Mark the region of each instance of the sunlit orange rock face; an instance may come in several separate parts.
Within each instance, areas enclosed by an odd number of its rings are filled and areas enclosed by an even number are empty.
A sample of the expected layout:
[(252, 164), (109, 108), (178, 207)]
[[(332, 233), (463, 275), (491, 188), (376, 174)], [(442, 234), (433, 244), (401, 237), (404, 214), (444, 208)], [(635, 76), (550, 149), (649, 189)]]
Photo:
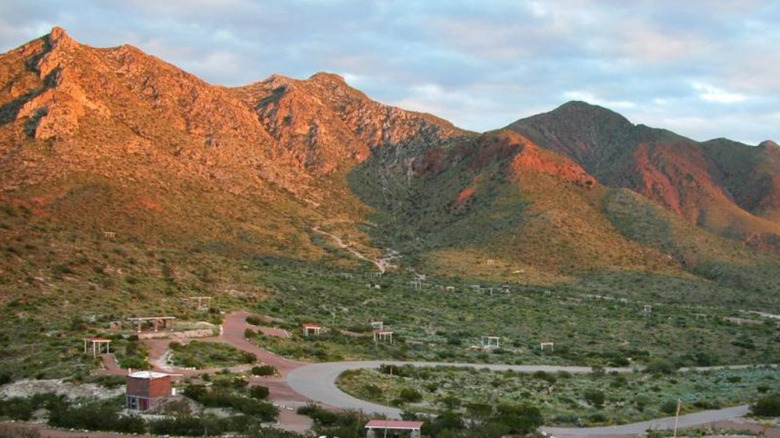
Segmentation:
[[(413, 216), (437, 215), (436, 221), (421, 221), (425, 232), (437, 232), (468, 216), (492, 216), (498, 208), (507, 228), (494, 231), (530, 239), (525, 233), (580, 230), (560, 239), (561, 252), (580, 244), (588, 259), (606, 251), (602, 237), (617, 233), (603, 209), (611, 190), (629, 189), (638, 205), (648, 200), (701, 229), (766, 251), (776, 249), (780, 234), (780, 148), (772, 141), (753, 147), (721, 139), (699, 143), (670, 132), (633, 124), (615, 112), (580, 102), (570, 102), (552, 112), (521, 120), (501, 130), (480, 134), (466, 131), (432, 115), (408, 111), (375, 102), (334, 74), (318, 73), (303, 81), (278, 75), (235, 89), (215, 86), (128, 45), (100, 50), (77, 42), (59, 28), (0, 57), (0, 201), (26, 204), (35, 214), (66, 219), (85, 228), (134, 226), (139, 235), (153, 235), (162, 229), (215, 239), (242, 239), (258, 246), (282, 240), (276, 251), (287, 251), (291, 241), (310, 246), (309, 230), (320, 223), (362, 223), (382, 208), (408, 202), (392, 213), (399, 224)], [(620, 237), (625, 253), (599, 261), (605, 267), (626, 254), (639, 253), (630, 265), (639, 266), (643, 257), (665, 257)], [(365, 185), (376, 181), (377, 196), (359, 198), (360, 190), (349, 182), (357, 174)], [(442, 204), (422, 205), (427, 191), (442, 196)], [(441, 190), (426, 185), (429, 181), (452, 185)], [(258, 233), (263, 238), (246, 238), (246, 233)], [(367, 205), (381, 198), (387, 205)], [(551, 255), (550, 264), (565, 264)], [(588, 219), (576, 215), (588, 208)], [(526, 208), (536, 216), (523, 217)]]

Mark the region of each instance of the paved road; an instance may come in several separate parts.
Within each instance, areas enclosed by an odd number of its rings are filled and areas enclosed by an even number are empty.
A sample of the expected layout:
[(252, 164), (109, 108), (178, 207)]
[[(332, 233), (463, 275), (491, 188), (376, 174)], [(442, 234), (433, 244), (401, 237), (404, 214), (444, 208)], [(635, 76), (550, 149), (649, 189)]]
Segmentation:
[[(585, 428), (567, 428), (543, 427), (542, 430), (554, 435), (566, 435), (567, 437), (582, 436), (625, 435), (641, 434), (649, 430), (653, 430), (674, 429), (675, 417), (666, 417), (663, 418), (617, 426)], [(678, 422), (678, 427), (682, 429), (695, 426), (708, 424), (720, 421), (745, 416), (749, 410), (748, 404), (724, 409), (704, 411), (680, 416)]]
[[(244, 312), (235, 312), (226, 316), (220, 336), (206, 340), (225, 342), (239, 349), (253, 353), (263, 362), (273, 365), (280, 371), (281, 378), (264, 378), (262, 383), (271, 389), (271, 399), (290, 404), (303, 403), (310, 400), (332, 407), (346, 409), (358, 409), (368, 413), (384, 414), (391, 418), (400, 418), (401, 411), (396, 408), (380, 405), (355, 398), (341, 391), (334, 382), (343, 371), (367, 368), (377, 368), (382, 364), (425, 366), (465, 367), (498, 371), (512, 370), (517, 372), (530, 373), (538, 371), (552, 372), (565, 371), (572, 373), (591, 373), (593, 368), (537, 365), (478, 364), (462, 363), (377, 361), (362, 361), (307, 364), (282, 358), (259, 347), (244, 338), (245, 319), (248, 314)], [(650, 429), (669, 429), (674, 427), (674, 418), (670, 417), (626, 425), (594, 428), (542, 428), (549, 433), (571, 437), (605, 435), (636, 435)], [(700, 412), (679, 417), (679, 427), (683, 428), (726, 420), (746, 415), (748, 409), (747, 405), (717, 410)], [(107, 367), (106, 374), (123, 374), (127, 372), (116, 366), (114, 355), (103, 355)], [(162, 353), (156, 350), (165, 350), (170, 339), (156, 343), (151, 341), (151, 359)], [(175, 370), (187, 374), (197, 374), (213, 370)], [(632, 372), (632, 368), (608, 368), (607, 371)], [(247, 366), (234, 367), (234, 371), (243, 371)], [(746, 365), (729, 368), (745, 368), (751, 365)], [(289, 416), (300, 417), (292, 413), (284, 412)]]
[[(593, 371), (588, 367), (514, 365), (414, 362), (379, 361), (355, 361), (312, 364), (295, 369), (288, 374), (287, 383), (296, 392), (314, 401), (338, 408), (363, 410), (364, 412), (383, 414), (391, 418), (400, 418), (401, 410), (361, 400), (346, 394), (337, 387), (335, 381), (343, 371), (369, 368), (378, 368), (382, 364), (425, 366), (446, 366), (467, 367), (497, 371), (513, 370), (517, 372), (530, 373), (541, 371), (551, 372), (566, 371), (572, 373), (588, 373)], [(649, 429), (670, 429), (674, 427), (674, 416), (642, 422), (617, 426), (588, 428), (556, 428), (548, 427), (541, 429), (554, 435), (565, 435), (569, 437), (604, 435), (633, 435), (643, 433)], [(680, 416), (678, 426), (683, 428), (711, 423), (743, 416), (748, 413), (748, 405), (707, 411)], [(607, 371), (630, 372), (631, 368), (612, 368)]]
[[(427, 362), (369, 361), (353, 361), (351, 362), (334, 362), (310, 364), (291, 371), (287, 376), (287, 383), (295, 391), (311, 400), (338, 408), (355, 409), (383, 414), (393, 418), (400, 418), (400, 409), (380, 405), (355, 398), (343, 392), (337, 387), (335, 381), (343, 371), (367, 368), (378, 368), (382, 364), (425, 366), (465, 367), (501, 371), (511, 370), (519, 372), (532, 373), (537, 371), (556, 372), (564, 370), (573, 373), (592, 373), (592, 367), (563, 367), (536, 365), (479, 364), (459, 363)], [(611, 368), (607, 371), (630, 372), (631, 368)]]

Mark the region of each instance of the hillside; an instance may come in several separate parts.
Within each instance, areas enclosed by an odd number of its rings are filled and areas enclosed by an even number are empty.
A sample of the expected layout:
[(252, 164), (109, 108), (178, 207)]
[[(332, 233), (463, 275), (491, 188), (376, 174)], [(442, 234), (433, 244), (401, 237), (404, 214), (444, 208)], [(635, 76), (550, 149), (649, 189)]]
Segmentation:
[(604, 108), (580, 102), (569, 102), (553, 111), (513, 122), (506, 128), (527, 136), (542, 146), (570, 157), (607, 186), (631, 189), (658, 203), (688, 221), (723, 236), (743, 241), (757, 248), (779, 250), (780, 226), (776, 219), (776, 179), (778, 170), (777, 151), (768, 143), (756, 148), (725, 140), (717, 140), (699, 143), (667, 131), (633, 124), (620, 115)]
[[(574, 301), (593, 293), (642, 301), (716, 307), (718, 315), (744, 310), (780, 311), (778, 243), (778, 147), (768, 142), (756, 148), (724, 140), (698, 143), (666, 131), (634, 125), (615, 112), (577, 102), (495, 131), (477, 135), (432, 115), (413, 112), (377, 103), (335, 74), (319, 73), (302, 80), (277, 75), (239, 88), (217, 87), (131, 46), (97, 49), (78, 43), (57, 27), (51, 33), (0, 56), (0, 305), (9, 318), (0, 319), (4, 340), (17, 339), (2, 350), (13, 373), (30, 374), (24, 364), (34, 359), (43, 375), (61, 375), (90, 366), (73, 345), (83, 335), (131, 313), (152, 312), (197, 318), (180, 300), (192, 295), (215, 295), (219, 303), (206, 318), (218, 319), (219, 309), (257, 308), (266, 314), (314, 320), (334, 318), (337, 308), (361, 308), (350, 320), (353, 325), (377, 312), (366, 300), (392, 301), (395, 315), (401, 321), (412, 271), (458, 286), (460, 295), (414, 298), (417, 308), (406, 329), (437, 319), (436, 309), (449, 309), (448, 328), (462, 324), (458, 308), (479, 298), (462, 299), (473, 282), (495, 287), (508, 284), (528, 293), (554, 292)], [(375, 265), (354, 255), (377, 259), (390, 248), (401, 253), (378, 284)], [(569, 312), (550, 297), (548, 307), (565, 319)], [(768, 345), (750, 357), (772, 357), (777, 352)], [(601, 334), (567, 334), (595, 344)], [(470, 318), (484, 318), (486, 310), (477, 306)], [(505, 323), (500, 317), (482, 329), (491, 330)], [(592, 347), (581, 347), (577, 360), (584, 360)], [(502, 303), (515, 303), (513, 295), (495, 298)], [(33, 343), (46, 345), (38, 352), (25, 347)], [(736, 343), (729, 357), (740, 357)], [(516, 310), (507, 304), (507, 319)]]

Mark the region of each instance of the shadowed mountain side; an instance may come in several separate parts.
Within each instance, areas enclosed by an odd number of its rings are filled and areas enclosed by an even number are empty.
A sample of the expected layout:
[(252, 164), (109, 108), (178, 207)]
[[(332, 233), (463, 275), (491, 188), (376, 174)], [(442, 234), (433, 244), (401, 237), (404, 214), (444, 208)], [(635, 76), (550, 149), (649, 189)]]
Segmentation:
[(778, 161), (774, 158), (779, 153), (769, 144), (755, 148), (724, 140), (699, 143), (667, 131), (633, 124), (620, 115), (604, 108), (580, 102), (570, 102), (548, 113), (530, 117), (511, 124), (506, 128), (525, 135), (543, 147), (563, 154), (573, 159), (606, 186), (628, 188), (644, 195), (689, 221), (723, 236), (743, 241), (757, 248), (780, 250), (780, 224), (772, 218), (776, 217)]

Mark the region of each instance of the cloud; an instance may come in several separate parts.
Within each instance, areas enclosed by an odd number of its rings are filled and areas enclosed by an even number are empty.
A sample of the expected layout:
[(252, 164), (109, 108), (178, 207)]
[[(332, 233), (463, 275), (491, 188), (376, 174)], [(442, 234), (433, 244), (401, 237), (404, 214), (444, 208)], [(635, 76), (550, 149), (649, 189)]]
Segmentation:
[[(127, 42), (216, 84), (233, 85), (250, 83), (278, 72), (293, 77), (307, 77), (320, 70), (340, 73), (375, 100), (434, 113), (468, 129), (480, 131), (498, 128), (516, 119), (553, 108), (570, 99), (584, 100), (620, 111), (634, 122), (668, 128), (697, 139), (729, 135), (756, 141), (780, 136), (770, 114), (780, 107), (780, 54), (775, 46), (780, 37), (780, 3), (757, 0), (731, 1), (725, 0), (677, 2), (601, 0), (494, 0), (488, 4), (464, 0), (433, 1), (291, 0), (280, 2), (253, 0), (174, 0), (158, 2), (148, 0), (104, 1), (10, 0), (0, 3), (0, 50), (8, 50), (45, 33), (55, 24), (65, 27), (75, 39), (97, 47), (114, 46)], [(718, 126), (700, 120), (729, 120)]]
[(748, 100), (747, 96), (739, 93), (728, 92), (719, 88), (700, 82), (693, 82), (692, 87), (699, 92), (699, 96), (703, 101), (727, 104), (743, 102)]

